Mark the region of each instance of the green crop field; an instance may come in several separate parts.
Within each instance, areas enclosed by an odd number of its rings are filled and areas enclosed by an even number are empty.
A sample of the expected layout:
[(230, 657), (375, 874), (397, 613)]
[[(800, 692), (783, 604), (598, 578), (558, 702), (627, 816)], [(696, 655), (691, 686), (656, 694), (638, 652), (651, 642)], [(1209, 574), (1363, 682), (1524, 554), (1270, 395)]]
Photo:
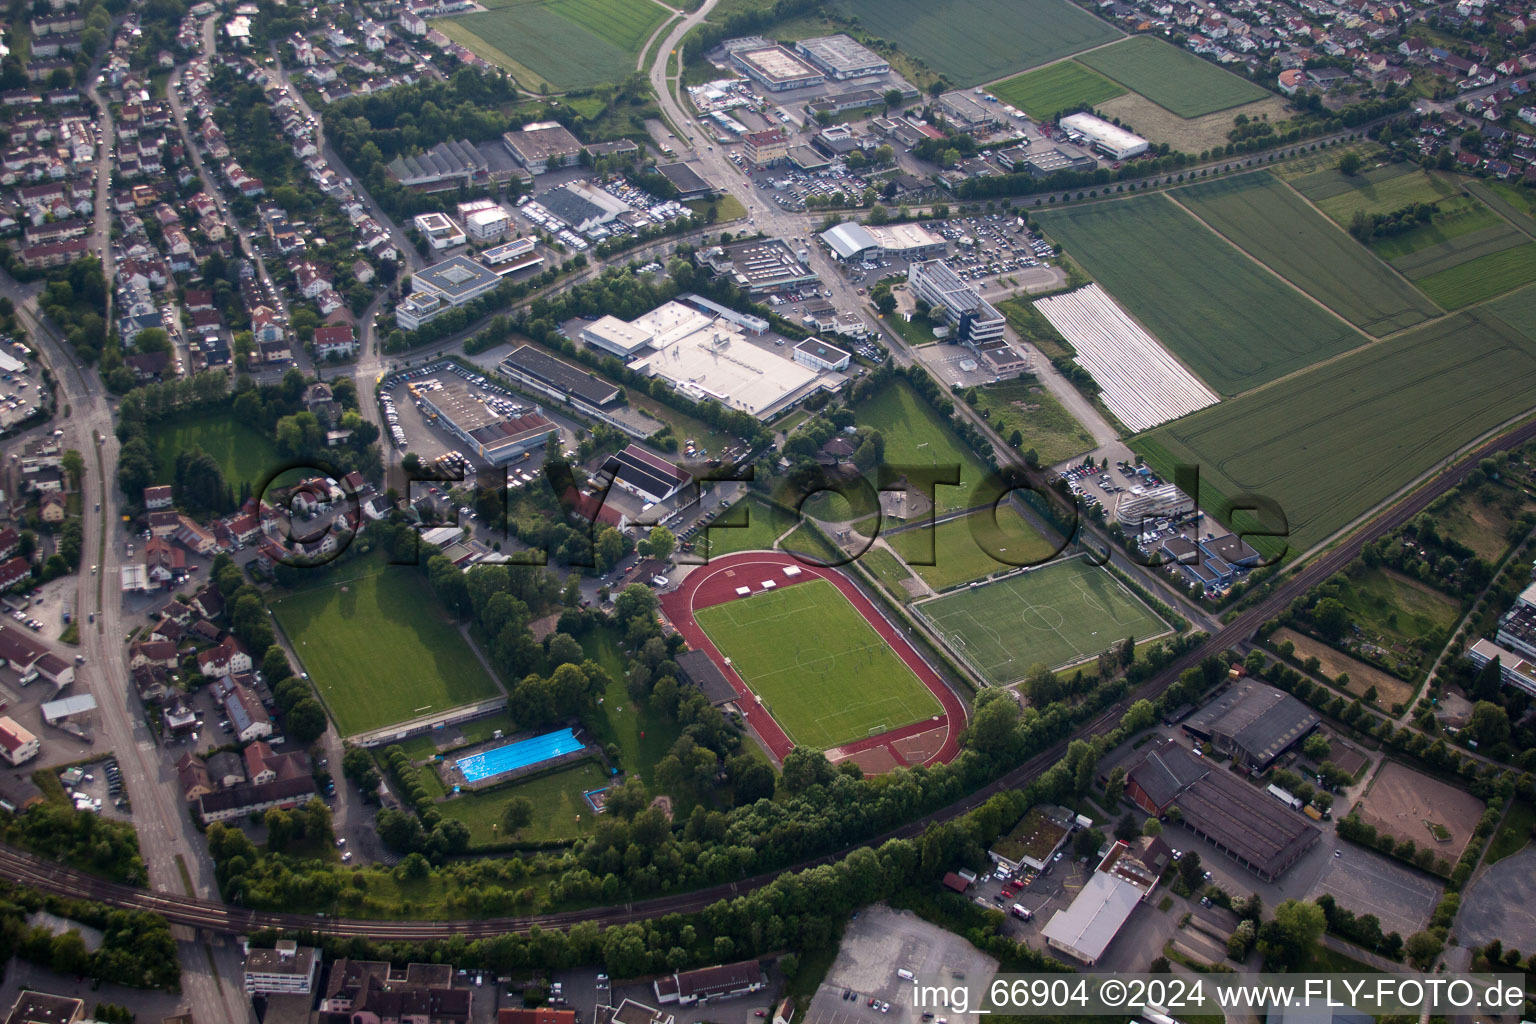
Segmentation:
[(1293, 187), (1342, 226), (1348, 227), (1357, 212), (1369, 215), (1390, 213), (1416, 203), (1432, 203), (1455, 193), (1454, 186), (1411, 163), (1395, 163), (1354, 175), (1344, 175), (1335, 168), (1325, 169), (1290, 181)]
[[(1256, 393), (1221, 403), (1140, 436), (1131, 443), (1160, 474), (1169, 475), (1179, 462), (1200, 467), (1201, 506), (1225, 522), (1230, 519), (1231, 498), (1241, 494), (1262, 495), (1278, 504), (1289, 523), (1291, 549), (1302, 552), (1369, 510), (1467, 442), (1530, 406), (1536, 382), (1536, 342), (1491, 316), (1462, 314), (1442, 318)], [(1257, 539), (1255, 544), (1277, 554), (1277, 544)]]
[(1484, 307), (1484, 311), (1497, 315), (1511, 327), (1536, 342), (1536, 287), (1528, 287), (1500, 298)]
[(1506, 225), (1504, 221), (1479, 201), (1467, 195), (1453, 195), (1437, 202), (1431, 220), (1402, 233), (1372, 240), (1369, 247), (1383, 258), (1393, 262), (1409, 255), (1467, 235)]
[(468, 49), (478, 50), (473, 41), (461, 37), (465, 32), (486, 45), (482, 56), (497, 63), (508, 57), (514, 75), (525, 68), (560, 90), (589, 87), (621, 79), (634, 70), (642, 46), (669, 15), (667, 10), (652, 0), (525, 0), (513, 3), (488, 5), (491, 9), (433, 23), (458, 37)]
[(857, 17), (864, 31), (891, 42), (958, 86), (969, 87), (1043, 64), (1119, 38), (1124, 33), (1066, 0), (834, 0), (833, 4), (844, 16)]
[(938, 714), (941, 709), (934, 696), (830, 581), (817, 579), (699, 610), (695, 615), (701, 627), (796, 744), (826, 749)]
[(1023, 678), (1034, 665), (1043, 664), (1053, 668), (1089, 657), (1131, 635), (1141, 640), (1167, 632), (1167, 625), (1106, 570), (1078, 558), (1053, 562), (1037, 569), (973, 588), (968, 588), (916, 605), (940, 635), (994, 685), (1005, 685)]
[(1249, 260), (1163, 195), (1148, 194), (1129, 199), (1036, 213), (1045, 231), (1203, 380), (1223, 395), (1231, 396), (1363, 344), (1361, 336)]
[(990, 510), (943, 522), (932, 528), (911, 529), (885, 535), (886, 541), (919, 576), (933, 588), (940, 590), (1018, 567), (1042, 564), (1056, 555), (1058, 549), (1025, 520), (1011, 504), (998, 507), (995, 517)]
[(1127, 90), (1102, 75), (1074, 61), (1064, 61), (1014, 77), (991, 87), (990, 91), (1003, 102), (1011, 104), (1038, 120), (1047, 119), (1059, 112), (1086, 104), (1092, 106), (1124, 94)]
[(1092, 437), (1060, 402), (1030, 374), (977, 389), (977, 407), (988, 414), (990, 424), (1008, 439), (1015, 429), (1022, 435), (1021, 451), (1035, 450), (1040, 465), (1052, 465), (1082, 454), (1096, 447)]
[(1417, 283), (1422, 290), (1447, 309), (1458, 309), (1502, 294), (1536, 280), (1536, 241), (1484, 255), (1420, 279)]
[(884, 462), (889, 465), (959, 466), (960, 486), (939, 485), (936, 489), (936, 507), (939, 514), (979, 504), (997, 498), (980, 490), (980, 485), (990, 472), (947, 423), (942, 422), (935, 413), (905, 381), (898, 380), (855, 408), (859, 424), (880, 430), (885, 440)]
[(342, 735), (349, 736), (497, 695), (500, 691), (440, 605), (423, 573), (411, 567), (385, 566), (380, 559), (372, 558), (352, 563), (314, 585), (276, 598), (269, 605), (324, 701)]
[[(1392, 259), (1391, 264), (1415, 282), (1480, 258), (1523, 245), (1530, 242), (1530, 238), (1501, 220), (1492, 226), (1453, 237)], [(1433, 222), (1428, 227), (1433, 229)]]
[(219, 463), (226, 482), (238, 493), (242, 482), (257, 486), (265, 482), (267, 475), (281, 464), (273, 439), (252, 425), (234, 419), (226, 409), (177, 415), (155, 423), (149, 429), (161, 480), (171, 481), (177, 453), (199, 446)]
[(1438, 316), (1441, 312), (1398, 275), (1360, 247), (1356, 240), (1317, 212), (1288, 187), (1265, 171), (1206, 181), (1175, 192), (1175, 197), (1218, 233), (1356, 325), (1379, 337)]
[(1083, 54), (1079, 61), (1182, 118), (1193, 118), (1266, 98), (1270, 93), (1254, 83), (1239, 77), (1196, 55), (1152, 36), (1138, 35), (1114, 45)]

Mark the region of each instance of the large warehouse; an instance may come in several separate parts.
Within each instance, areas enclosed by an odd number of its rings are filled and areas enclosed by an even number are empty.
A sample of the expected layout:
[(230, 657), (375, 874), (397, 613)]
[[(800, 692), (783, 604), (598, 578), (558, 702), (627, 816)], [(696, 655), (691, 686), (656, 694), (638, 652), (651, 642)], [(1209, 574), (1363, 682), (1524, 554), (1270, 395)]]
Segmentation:
[(1184, 731), (1234, 758), (1239, 766), (1257, 772), (1266, 771), (1278, 757), (1309, 734), (1320, 722), (1319, 716), (1295, 697), (1268, 685), (1246, 680), (1240, 682), (1185, 720), (1182, 726)]
[(942, 258), (947, 252), (947, 241), (921, 225), (909, 224), (867, 226), (854, 222), (845, 222), (821, 233), (820, 238), (834, 256), (845, 262), (884, 256), (908, 260), (926, 260)]
[(825, 79), (820, 71), (781, 45), (771, 45), (766, 47), (733, 51), (730, 55), (731, 61), (750, 77), (770, 91), (784, 91), (821, 84)]
[(536, 408), (531, 412), (509, 418), (502, 416), (471, 392), (466, 382), (456, 375), (446, 373), (436, 381), (437, 387), (428, 387), (429, 381), (411, 384), (411, 391), (442, 427), (466, 443), (478, 457), (492, 465), (505, 464), (544, 444), (549, 433), (558, 428)]
[(698, 251), (697, 261), (715, 274), (728, 276), (736, 286), (754, 297), (806, 285), (814, 285), (820, 280), (797, 256), (793, 249), (782, 239), (769, 238), (711, 247)]
[(839, 374), (820, 373), (747, 338), (739, 326), (723, 317), (714, 317), (673, 300), (635, 320), (633, 325), (651, 333), (653, 350), (630, 363), (630, 369), (651, 376), (661, 377), (682, 393), (696, 400), (712, 400), (762, 419), (794, 405), (818, 388), (836, 391), (845, 386), (847, 378)]
[(1126, 795), (1149, 813), (1161, 815), (1177, 804), (1184, 826), (1269, 882), (1278, 878), (1316, 842), (1322, 833), (1303, 814), (1247, 783), (1222, 766), (1198, 757), (1167, 738), (1146, 751), (1126, 775)]
[(523, 345), (502, 359), (497, 371), (505, 377), (536, 389), (560, 401), (577, 406), (600, 410), (611, 406), (618, 401), (620, 390), (618, 386), (529, 345)]
[(532, 174), (542, 173), (551, 167), (575, 164), (582, 148), (580, 141), (558, 122), (541, 122), (529, 124), (517, 131), (503, 133), (503, 143), (516, 161)]
[(578, 232), (585, 232), (614, 220), (631, 209), (628, 204), (605, 190), (578, 181), (566, 183), (538, 194), (533, 201), (546, 211)]
[(1115, 160), (1125, 160), (1145, 153), (1150, 145), (1147, 140), (1096, 116), (1086, 113), (1076, 113), (1063, 118), (1059, 121), (1060, 127), (1069, 132), (1078, 134), (1090, 142), (1094, 148)]
[(674, 464), (632, 444), (608, 459), (603, 468), (603, 472), (612, 474), (614, 486), (652, 503), (664, 501), (675, 495), (691, 481), (689, 474)]
[(890, 63), (844, 33), (801, 40), (795, 44), (796, 50), (833, 80), (843, 80), (885, 74), (890, 71)]

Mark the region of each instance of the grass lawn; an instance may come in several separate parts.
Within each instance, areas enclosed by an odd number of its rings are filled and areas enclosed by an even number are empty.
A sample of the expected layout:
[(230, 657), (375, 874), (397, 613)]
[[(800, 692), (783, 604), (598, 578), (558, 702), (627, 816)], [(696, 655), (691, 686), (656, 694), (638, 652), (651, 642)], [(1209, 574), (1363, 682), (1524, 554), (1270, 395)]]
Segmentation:
[[(1466, 442), (1529, 407), (1536, 380), (1536, 343), (1494, 317), (1448, 316), (1253, 394), (1221, 403), (1137, 437), (1131, 443), (1161, 475), (1169, 476), (1179, 461), (1201, 467), (1201, 506), (1224, 522), (1231, 518), (1229, 495), (1259, 494), (1276, 502), (1288, 521), (1291, 548), (1303, 551), (1373, 507)], [(1277, 554), (1285, 545), (1256, 537), (1257, 545)]]
[(1345, 175), (1333, 166), (1290, 181), (1292, 186), (1346, 229), (1357, 212), (1369, 215), (1389, 213), (1415, 203), (1432, 203), (1455, 193), (1455, 186), (1409, 163), (1395, 163), (1353, 175)]
[(1347, 579), (1341, 598), (1356, 622), (1383, 635), (1407, 641), (1420, 637), (1435, 629), (1447, 633), (1461, 613), (1458, 601), (1434, 588), (1389, 569), (1374, 568), (1368, 570), (1358, 579)]
[(914, 529), (886, 535), (887, 542), (916, 573), (933, 588), (940, 590), (1025, 565), (1040, 565), (1056, 555), (1058, 549), (1024, 519), (1012, 505), (1008, 504), (998, 509), (995, 517), (989, 510), (940, 523), (937, 527)]
[(712, 558), (740, 551), (772, 549), (776, 539), (794, 526), (798, 519), (792, 512), (757, 496), (751, 496), (739, 501), (714, 520), (706, 529), (695, 552)]
[(536, 841), (573, 839), (591, 833), (597, 818), (583, 796), (584, 792), (602, 787), (609, 782), (600, 764), (589, 759), (530, 780), (457, 796), (435, 805), (444, 817), (459, 819), (469, 826), (472, 843), (487, 843), (503, 838), (500, 822), (506, 804), (515, 796), (527, 797), (535, 808), (531, 823), (517, 834), (518, 839)]
[(747, 218), (747, 210), (740, 200), (730, 194), (712, 199), (693, 200), (683, 204), (696, 214), (706, 213), (712, 205), (716, 210), (716, 223), (723, 224)]
[(1236, 251), (1229, 244), (1161, 194), (1146, 194), (1128, 199), (1037, 213), (1043, 228), (1186, 365), (1218, 392), (1229, 397), (1363, 344), (1361, 336)]
[(1270, 93), (1252, 82), (1239, 77), (1196, 55), (1150, 35), (1139, 35), (1083, 55), (1078, 59), (1089, 67), (1183, 118), (1197, 117), (1266, 98)]
[(904, 380), (898, 380), (854, 409), (859, 424), (880, 430), (885, 440), (885, 462), (890, 465), (955, 466), (959, 468), (959, 486), (937, 486), (935, 502), (939, 513), (970, 507), (987, 497), (977, 488), (990, 471), (959, 437)]
[(1009, 325), (1023, 339), (1035, 345), (1047, 358), (1054, 359), (1059, 357), (1075, 355), (1075, 350), (1060, 333), (1036, 308), (1032, 299), (1019, 297), (1005, 300), (997, 304), (997, 308), (1005, 315)]
[[(494, 715), (464, 723), (455, 728), (460, 738), (453, 743), (456, 748), (490, 740), (498, 728), (506, 734), (516, 731), (518, 727), (508, 712), (502, 712)], [(412, 760), (426, 760), (439, 752), (434, 736), (429, 733), (407, 739), (398, 743)]]
[(664, 757), (682, 730), (677, 722), (658, 711), (636, 706), (626, 689), (624, 680), (630, 658), (619, 645), (617, 635), (610, 629), (596, 629), (581, 638), (583, 649), (589, 657), (607, 671), (610, 678), (600, 710), (600, 720), (591, 723), (596, 738), (603, 744), (616, 743), (621, 749), (620, 768), (628, 772), (637, 772), (648, 785), (652, 782), (655, 766)]
[(1016, 428), (1022, 435), (1021, 451), (1035, 450), (1040, 465), (1052, 465), (1082, 454), (1096, 447), (1092, 437), (1061, 404), (1057, 398), (1030, 374), (1015, 379), (977, 388), (977, 407), (988, 415), (989, 423), (1007, 439)]
[(910, 345), (915, 347), (936, 344), (939, 340), (933, 332), (933, 325), (927, 317), (915, 315), (909, 322), (899, 314), (894, 313), (882, 318), (883, 322), (900, 336)]
[(840, 563), (847, 557), (845, 553), (837, 549), (808, 523), (804, 523), (786, 536), (781, 546), (785, 551), (817, 559), (828, 564)]
[(1536, 806), (1526, 800), (1516, 799), (1511, 806), (1500, 827), (1491, 840), (1484, 858), (1484, 864), (1491, 864), (1521, 850), (1531, 841), (1536, 824)]
[(1536, 241), (1488, 254), (1423, 278), (1417, 282), (1422, 290), (1446, 309), (1458, 309), (1502, 294), (1536, 280)]
[(487, 47), (482, 51), (467, 40), (463, 43), (491, 61), (507, 63), (514, 75), (525, 68), (558, 89), (575, 89), (617, 81), (634, 70), (641, 47), (668, 16), (668, 11), (652, 0), (539, 0), (501, 5), (493, 2), (490, 9), (434, 23), (437, 27), (452, 26), (458, 31), (471, 34)]
[(1005, 685), (1024, 677), (1034, 665), (1044, 664), (1053, 668), (1092, 656), (1131, 635), (1141, 640), (1167, 631), (1167, 625), (1106, 570), (1079, 558), (1054, 562), (1044, 567), (975, 588), (966, 588), (917, 606), (943, 638), (994, 685)]
[(155, 451), (161, 479), (168, 480), (172, 478), (176, 455), (195, 446), (202, 449), (218, 461), (227, 483), (238, 493), (242, 482), (257, 486), (281, 463), (273, 439), (249, 424), (235, 420), (225, 409), (171, 416), (150, 426), (149, 435)]
[(834, 0), (834, 5), (843, 15), (857, 18), (862, 30), (891, 42), (958, 86), (971, 87), (1118, 39), (1124, 33), (1066, 0)]
[(830, 581), (814, 580), (697, 611), (696, 618), (717, 648), (733, 665), (794, 742), (823, 749), (926, 718), (940, 711), (937, 700)]
[(872, 547), (860, 556), (859, 562), (879, 579), (889, 593), (899, 601), (906, 602), (910, 600), (911, 596), (903, 584), (912, 578), (912, 574), (897, 558), (884, 548)]
[(1214, 179), (1174, 192), (1175, 197), (1218, 233), (1351, 322), (1378, 337), (1440, 316), (1440, 311), (1397, 274), (1361, 248), (1357, 241), (1315, 210), (1273, 175), (1263, 172)]
[(1081, 105), (1095, 106), (1104, 101), (1124, 94), (1126, 90), (1115, 82), (1075, 61), (1064, 61), (1014, 77), (991, 87), (990, 91), (1002, 101), (1017, 107), (1038, 120), (1048, 119), (1060, 111), (1077, 108)]
[(497, 695), (500, 691), (438, 601), (422, 571), (411, 567), (386, 566), (377, 558), (347, 564), (338, 573), (317, 573), (317, 584), (273, 598), (269, 604), (332, 715), (342, 736), (348, 736)]

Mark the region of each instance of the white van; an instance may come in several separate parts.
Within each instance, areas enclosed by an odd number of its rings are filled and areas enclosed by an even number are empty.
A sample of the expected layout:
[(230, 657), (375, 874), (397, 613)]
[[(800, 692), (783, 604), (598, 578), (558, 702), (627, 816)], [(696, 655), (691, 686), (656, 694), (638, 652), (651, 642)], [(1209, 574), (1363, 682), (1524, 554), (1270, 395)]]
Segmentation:
[(916, 979), (914, 973), (904, 968), (898, 970), (897, 973), (900, 978), (907, 981), (913, 981)]

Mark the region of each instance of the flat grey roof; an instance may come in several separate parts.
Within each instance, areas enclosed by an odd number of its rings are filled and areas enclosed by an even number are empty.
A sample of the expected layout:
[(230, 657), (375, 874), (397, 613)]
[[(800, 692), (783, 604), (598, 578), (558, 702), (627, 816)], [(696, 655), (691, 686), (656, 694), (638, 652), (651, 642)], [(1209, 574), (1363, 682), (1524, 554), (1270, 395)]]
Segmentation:
[(417, 272), (415, 276), (431, 286), (435, 290), (448, 297), (456, 299), (474, 292), (483, 287), (492, 286), (500, 281), (500, 277), (466, 255), (458, 255)]
[(1250, 681), (1242, 681), (1191, 716), (1183, 725), (1186, 730), (1208, 736), (1222, 737), (1249, 754), (1259, 764), (1266, 765), (1321, 721), (1316, 713), (1295, 698), (1273, 687)]
[(609, 404), (618, 397), (619, 387), (587, 371), (571, 365), (529, 345), (523, 345), (502, 359), (501, 367), (514, 369), (541, 382), (599, 407)]

